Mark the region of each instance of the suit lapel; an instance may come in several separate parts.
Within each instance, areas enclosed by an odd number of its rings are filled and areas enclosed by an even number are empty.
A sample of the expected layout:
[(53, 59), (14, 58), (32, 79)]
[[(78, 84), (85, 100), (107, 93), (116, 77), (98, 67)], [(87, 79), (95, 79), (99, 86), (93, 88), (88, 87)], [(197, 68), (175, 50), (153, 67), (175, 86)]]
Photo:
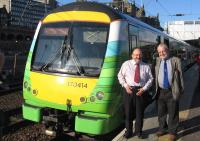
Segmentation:
[(175, 65), (176, 61), (175, 58), (172, 57), (170, 60), (171, 61), (172, 73), (172, 81), (174, 76), (174, 74), (173, 76), (175, 69)]
[(157, 58), (157, 64), (156, 62), (157, 66), (156, 71), (158, 73), (156, 73), (158, 77), (159, 67), (160, 69), (161, 59), (159, 58)]
[(156, 70), (156, 81), (157, 83), (159, 70), (160, 66), (161, 60), (162, 59), (158, 58), (157, 58), (156, 62), (157, 60), (156, 65), (157, 63), (156, 67), (155, 72)]

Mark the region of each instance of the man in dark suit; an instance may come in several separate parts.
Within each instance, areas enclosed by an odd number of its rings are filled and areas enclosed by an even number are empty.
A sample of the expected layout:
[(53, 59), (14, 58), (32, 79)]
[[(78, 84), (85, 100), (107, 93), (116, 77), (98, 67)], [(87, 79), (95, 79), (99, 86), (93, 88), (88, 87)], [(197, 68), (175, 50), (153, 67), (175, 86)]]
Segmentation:
[[(169, 135), (169, 139), (170, 141), (174, 141), (176, 137), (177, 130), (179, 123), (179, 99), (181, 94), (183, 94), (184, 88), (180, 59), (176, 57), (173, 57), (169, 56), (169, 50), (166, 44), (162, 43), (158, 45), (157, 49), (159, 56), (156, 61), (155, 71), (156, 93), (158, 108), (158, 112), (159, 130), (156, 134), (158, 137), (163, 135), (167, 133), (168, 130)], [(168, 115), (168, 122), (166, 121), (167, 119), (167, 113)]]

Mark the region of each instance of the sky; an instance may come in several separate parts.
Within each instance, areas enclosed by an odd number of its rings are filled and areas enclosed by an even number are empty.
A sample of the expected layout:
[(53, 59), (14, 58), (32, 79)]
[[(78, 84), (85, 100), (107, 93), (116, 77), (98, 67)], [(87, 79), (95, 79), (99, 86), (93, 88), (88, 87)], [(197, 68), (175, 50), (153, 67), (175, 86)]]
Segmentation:
[[(136, 5), (140, 6), (144, 4), (144, 6), (146, 11), (146, 15), (149, 16), (156, 16), (158, 12), (159, 13), (159, 17), (162, 28), (165, 24), (166, 23), (170, 21), (185, 20), (200, 20), (200, 0), (135, 0), (135, 1)], [(76, 1), (74, 0), (57, 0), (59, 3), (61, 5), (72, 2)], [(94, 0), (92, 1), (103, 2), (110, 2), (113, 0)], [(177, 14), (185, 14), (182, 16), (174, 16)], [(129, 2), (133, 2), (134, 0), (129, 0)]]

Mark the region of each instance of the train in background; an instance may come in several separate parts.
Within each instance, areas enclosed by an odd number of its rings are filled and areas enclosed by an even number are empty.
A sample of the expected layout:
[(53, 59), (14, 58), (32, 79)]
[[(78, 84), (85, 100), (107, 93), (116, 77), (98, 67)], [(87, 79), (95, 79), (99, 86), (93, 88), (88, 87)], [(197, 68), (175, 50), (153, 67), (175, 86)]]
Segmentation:
[(17, 86), (22, 85), (23, 81), (24, 70), (27, 58), (31, 43), (32, 37), (34, 33), (34, 31), (30, 29), (23, 28), (10, 26), (1, 26), (0, 29), (0, 90), (13, 88), (13, 84)]
[(130, 59), (131, 53), (134, 48), (139, 47), (143, 50), (143, 60), (148, 63), (153, 67), (157, 56), (156, 47), (160, 42), (165, 43), (169, 46), (171, 54), (181, 58), (184, 72), (193, 68), (195, 61), (195, 57), (196, 49), (192, 47), (188, 44), (182, 41), (177, 40), (150, 26), (134, 18), (116, 11), (106, 5), (94, 2), (75, 2), (60, 7), (50, 13), (40, 21), (34, 36), (28, 57), (24, 76), (23, 89), (24, 104), (23, 105), (23, 117), (28, 120), (45, 123), (46, 133), (51, 135), (73, 131), (77, 133), (93, 135), (103, 135), (112, 131), (118, 127), (124, 122), (122, 100), (123, 90), (119, 84), (117, 78), (117, 74), (121, 66), (124, 61)]

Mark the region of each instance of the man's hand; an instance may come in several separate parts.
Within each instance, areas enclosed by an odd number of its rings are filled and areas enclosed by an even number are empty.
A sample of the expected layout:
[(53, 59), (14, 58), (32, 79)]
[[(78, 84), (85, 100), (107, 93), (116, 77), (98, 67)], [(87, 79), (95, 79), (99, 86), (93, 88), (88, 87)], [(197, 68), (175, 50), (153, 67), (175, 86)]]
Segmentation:
[(138, 96), (141, 96), (143, 94), (144, 90), (141, 88), (137, 90), (139, 91), (135, 94)]
[(125, 88), (127, 93), (130, 94), (132, 94), (132, 90), (130, 89), (132, 89), (128, 84)]

